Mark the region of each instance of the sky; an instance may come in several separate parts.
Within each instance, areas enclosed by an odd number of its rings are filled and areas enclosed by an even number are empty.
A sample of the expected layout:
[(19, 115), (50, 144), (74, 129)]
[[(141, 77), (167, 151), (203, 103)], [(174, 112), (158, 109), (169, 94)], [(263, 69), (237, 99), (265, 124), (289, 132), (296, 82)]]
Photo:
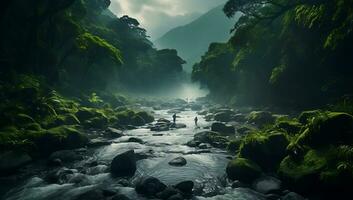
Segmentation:
[(142, 27), (146, 29), (148, 34), (151, 38), (152, 41), (156, 40), (169, 30), (178, 26), (187, 24), (209, 10), (221, 4), (223, 4), (228, 0), (111, 0), (110, 10), (119, 17), (125, 15), (138, 19)]

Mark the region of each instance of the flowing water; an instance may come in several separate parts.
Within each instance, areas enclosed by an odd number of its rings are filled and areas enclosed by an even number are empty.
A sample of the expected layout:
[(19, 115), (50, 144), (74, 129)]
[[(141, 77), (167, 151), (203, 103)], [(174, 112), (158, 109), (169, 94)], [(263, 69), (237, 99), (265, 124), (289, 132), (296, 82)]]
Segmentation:
[[(139, 160), (137, 164), (137, 170), (134, 177), (129, 181), (133, 184), (138, 179), (143, 176), (152, 176), (157, 178), (168, 185), (173, 185), (186, 180), (192, 180), (195, 184), (194, 190), (195, 195), (194, 199), (207, 200), (224, 200), (231, 199), (248, 200), (264, 199), (263, 196), (251, 190), (242, 188), (232, 189), (227, 182), (225, 178), (225, 169), (230, 156), (227, 152), (214, 148), (207, 149), (207, 151), (186, 146), (185, 143), (193, 139), (195, 133), (202, 131), (200, 128), (195, 127), (193, 119), (197, 115), (195, 111), (188, 109), (178, 114), (177, 122), (186, 124), (187, 128), (173, 130), (162, 132), (152, 132), (146, 127), (141, 127), (137, 129), (124, 132), (124, 137), (113, 140), (113, 144), (86, 151), (84, 160), (77, 162), (67, 167), (71, 169), (70, 173), (61, 184), (48, 184), (44, 179), (47, 172), (42, 172), (35, 174), (29, 178), (23, 183), (8, 192), (4, 199), (11, 200), (66, 200), (75, 199), (78, 195), (96, 188), (105, 188), (113, 190), (126, 195), (132, 199), (144, 199), (135, 193), (133, 186), (127, 187), (121, 186), (121, 181), (112, 177), (109, 172), (109, 165), (112, 159), (118, 154), (130, 149), (141, 155), (148, 155), (147, 159)], [(182, 155), (187, 161), (187, 165), (180, 167), (171, 166), (167, 163), (173, 159)], [(167, 112), (168, 110), (155, 111), (155, 118), (171, 118), (171, 114)], [(130, 137), (135, 137), (143, 140), (144, 144), (127, 142)], [(210, 122), (206, 122), (202, 117), (199, 117), (199, 127), (206, 127), (210, 125)], [(99, 164), (93, 167), (88, 167), (86, 164), (96, 160)]]

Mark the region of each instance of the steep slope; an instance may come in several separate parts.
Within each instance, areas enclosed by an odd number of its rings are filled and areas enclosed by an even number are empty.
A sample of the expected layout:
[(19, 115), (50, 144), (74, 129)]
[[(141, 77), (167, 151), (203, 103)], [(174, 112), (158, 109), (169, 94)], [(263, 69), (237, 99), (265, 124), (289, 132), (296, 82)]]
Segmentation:
[(191, 71), (192, 67), (191, 66), (196, 62), (200, 60), (201, 56), (207, 51), (208, 47), (211, 42), (223, 42), (227, 41), (230, 37), (230, 32), (235, 22), (236, 17), (233, 19), (228, 19), (222, 11), (224, 5), (221, 5), (211, 10), (194, 21), (184, 26), (181, 26), (171, 30), (154, 42), (157, 48), (171, 48), (176, 49), (181, 57), (187, 61), (187, 65), (185, 67), (185, 71)]

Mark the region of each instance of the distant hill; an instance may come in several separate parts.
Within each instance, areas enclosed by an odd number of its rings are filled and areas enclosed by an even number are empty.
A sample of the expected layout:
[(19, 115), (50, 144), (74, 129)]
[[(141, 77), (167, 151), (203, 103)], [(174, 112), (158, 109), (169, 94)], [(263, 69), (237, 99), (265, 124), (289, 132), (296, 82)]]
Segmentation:
[(177, 27), (171, 30), (161, 37), (154, 42), (155, 46), (160, 49), (167, 48), (172, 48), (177, 50), (179, 55), (188, 62), (184, 68), (189, 72), (192, 70), (192, 65), (200, 60), (202, 55), (206, 52), (210, 43), (215, 42), (226, 42), (230, 37), (230, 31), (233, 27), (236, 21), (235, 19), (228, 19), (223, 12), (223, 5), (217, 6), (219, 7), (214, 8), (187, 25)]

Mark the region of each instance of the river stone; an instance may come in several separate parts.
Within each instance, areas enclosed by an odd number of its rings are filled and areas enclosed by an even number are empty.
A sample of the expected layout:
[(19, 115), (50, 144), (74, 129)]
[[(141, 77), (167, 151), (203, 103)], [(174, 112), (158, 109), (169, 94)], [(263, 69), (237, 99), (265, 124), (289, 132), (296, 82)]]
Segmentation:
[(162, 199), (167, 199), (172, 196), (179, 193), (180, 192), (176, 189), (172, 187), (168, 186), (166, 189), (161, 192), (157, 193), (157, 198)]
[(180, 194), (176, 194), (172, 196), (167, 199), (168, 200), (184, 200), (184, 197)]
[(193, 181), (184, 181), (182, 182), (181, 182), (176, 185), (175, 184), (175, 188), (186, 194), (188, 194), (192, 193), (192, 192), (194, 185)]
[(175, 123), (174, 125), (174, 123), (170, 125), (170, 128), (181, 129), (181, 128), (185, 128), (188, 126), (186, 124), (180, 123)]
[(280, 199), (282, 200), (305, 200), (305, 198), (298, 194), (293, 192), (291, 192), (287, 194)]
[(214, 115), (214, 119), (217, 121), (224, 122), (229, 122), (231, 119), (231, 113), (227, 112), (219, 112)]
[(116, 156), (111, 163), (111, 172), (114, 176), (119, 177), (126, 177), (132, 176), (135, 174), (136, 168), (136, 161), (135, 154), (134, 150), (130, 150)]
[(19, 168), (32, 161), (32, 159), (27, 153), (11, 151), (7, 151), (9, 152), (2, 153), (0, 156), (0, 174), (15, 170)]
[(60, 150), (62, 151), (57, 151), (52, 153), (49, 158), (49, 160), (52, 160), (59, 159), (63, 162), (71, 162), (79, 160), (83, 158), (80, 154), (73, 150)]
[(88, 147), (98, 147), (110, 145), (111, 143), (113, 143), (108, 140), (104, 138), (98, 137), (100, 138), (91, 139), (88, 144)]
[(144, 143), (142, 139), (133, 137), (129, 138), (127, 142), (136, 143), (143, 144)]
[(216, 122), (214, 123), (213, 123), (211, 127), (211, 131), (222, 133), (231, 134), (235, 133), (235, 128), (233, 126), (224, 124), (222, 123)]
[(264, 176), (259, 178), (254, 181), (252, 186), (255, 191), (265, 194), (267, 194), (279, 191), (281, 188), (282, 183), (279, 179), (272, 177), (268, 176)]
[(169, 162), (168, 163), (169, 165), (176, 166), (183, 166), (187, 164), (187, 162), (185, 158), (181, 157), (176, 157), (178, 158), (175, 158)]
[(124, 136), (123, 131), (110, 127), (108, 127), (104, 132), (104, 137), (113, 138), (118, 138), (123, 136), (123, 134)]
[(166, 189), (167, 186), (160, 181), (156, 178), (152, 177), (146, 177), (139, 180), (139, 181), (136, 185), (135, 189), (138, 194), (140, 194), (145, 195), (149, 197), (156, 196), (156, 194), (161, 192)]
[(244, 183), (249, 184), (251, 183), (259, 177), (260, 177), (261, 173), (261, 168), (255, 163), (250, 160), (243, 158), (236, 158), (228, 163), (226, 170), (227, 175), (229, 179), (234, 180), (238, 180)]

